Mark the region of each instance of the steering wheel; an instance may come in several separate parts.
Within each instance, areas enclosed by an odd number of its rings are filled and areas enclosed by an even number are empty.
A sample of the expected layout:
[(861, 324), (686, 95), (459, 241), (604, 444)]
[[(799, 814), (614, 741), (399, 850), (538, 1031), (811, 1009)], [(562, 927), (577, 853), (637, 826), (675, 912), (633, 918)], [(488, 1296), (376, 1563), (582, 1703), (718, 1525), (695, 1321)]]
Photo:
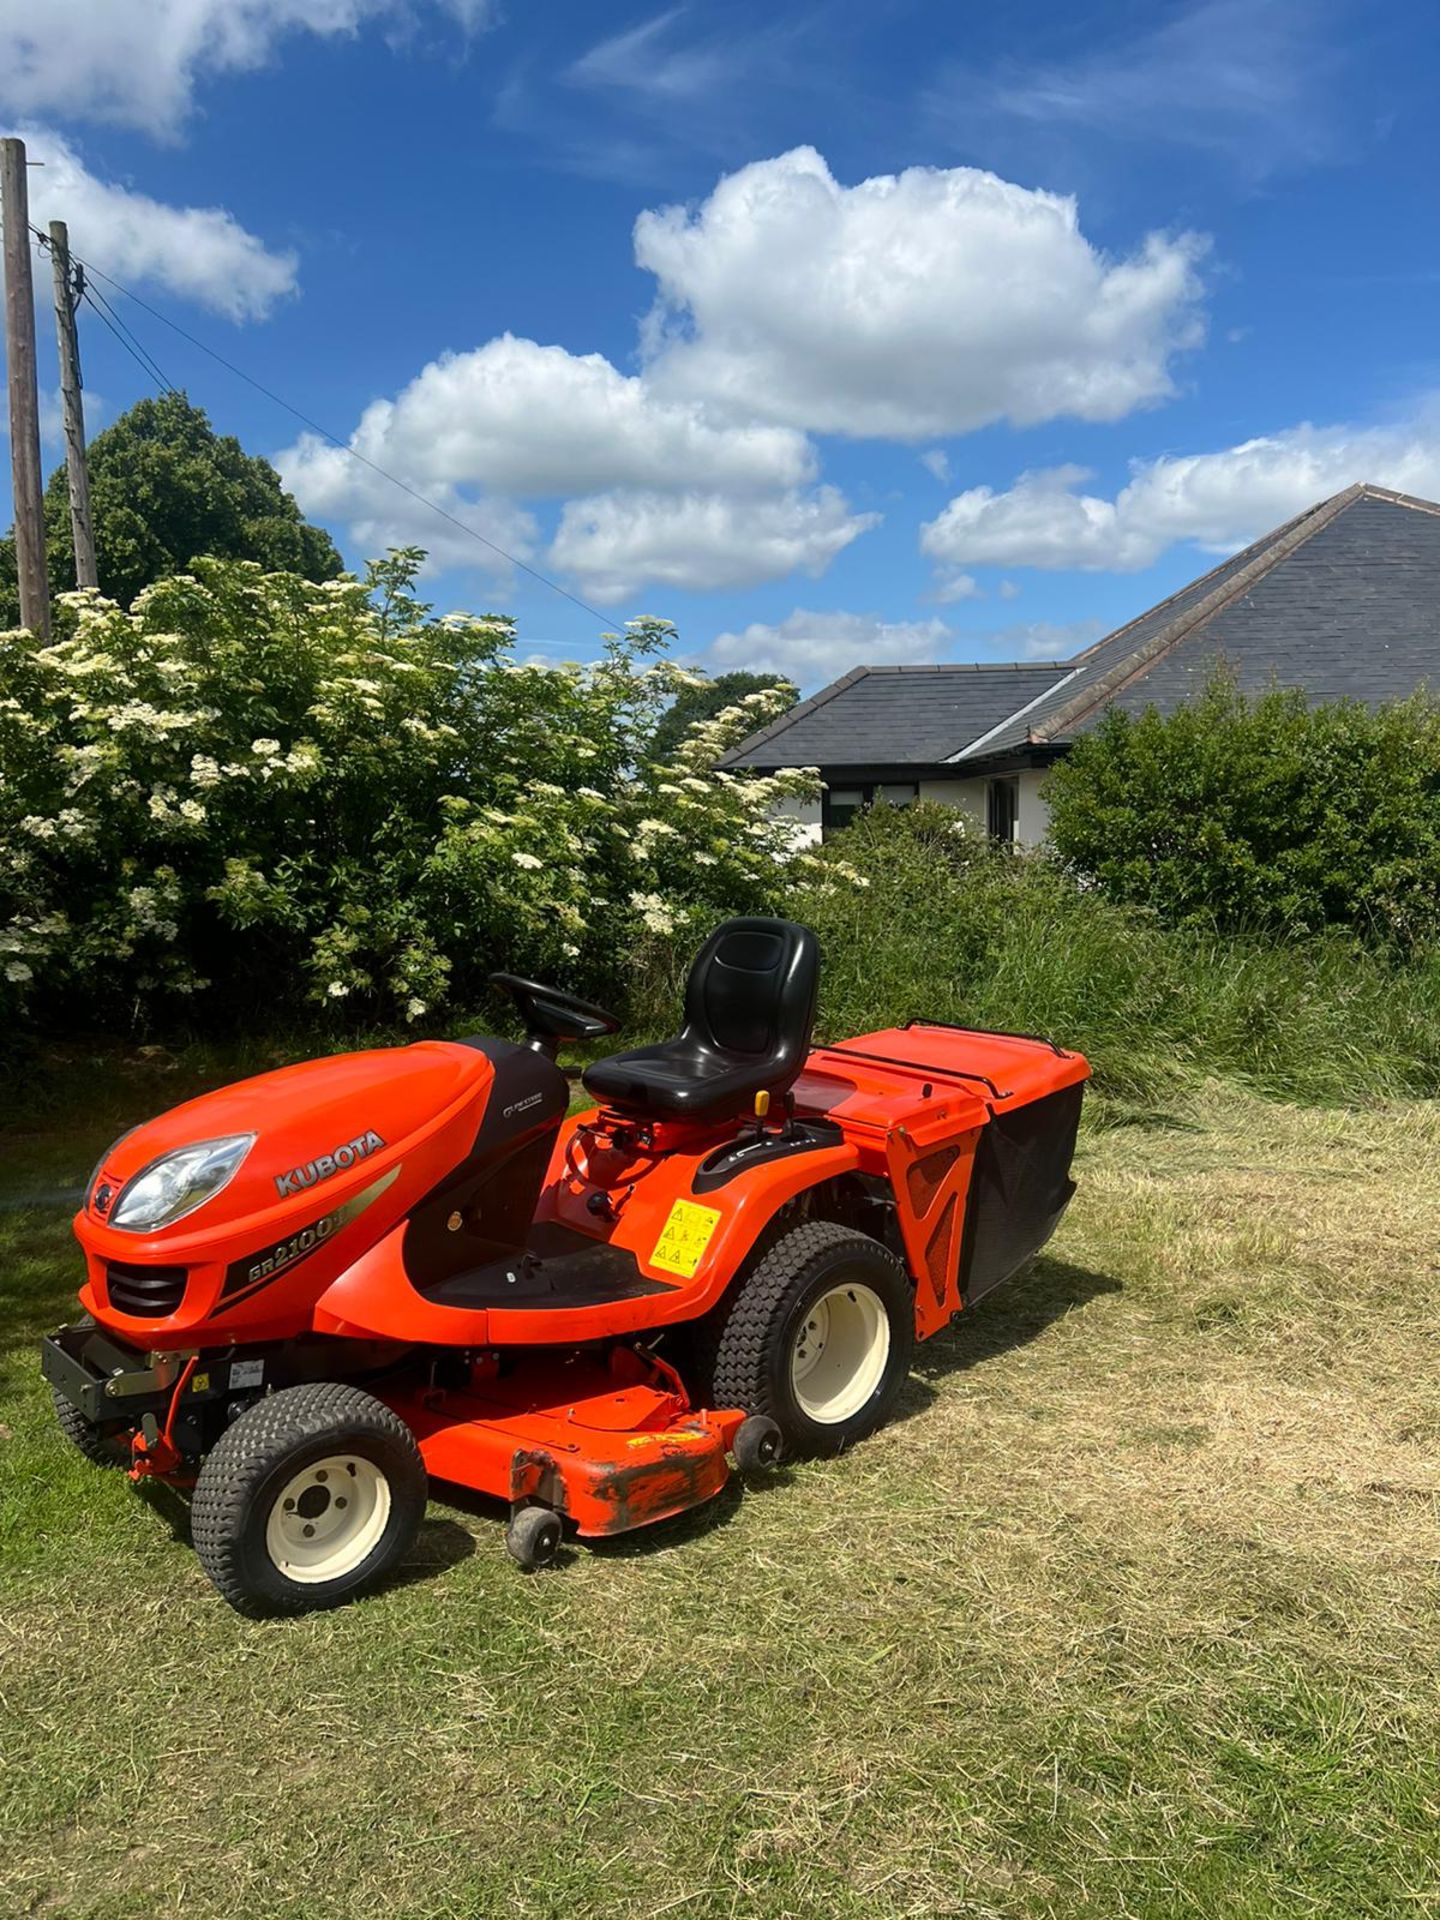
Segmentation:
[(508, 973), (494, 973), (489, 976), (490, 984), (511, 995), (530, 1043), (553, 1057), (561, 1041), (575, 1042), (595, 1040), (619, 1030), (620, 1020), (599, 1006), (557, 988)]

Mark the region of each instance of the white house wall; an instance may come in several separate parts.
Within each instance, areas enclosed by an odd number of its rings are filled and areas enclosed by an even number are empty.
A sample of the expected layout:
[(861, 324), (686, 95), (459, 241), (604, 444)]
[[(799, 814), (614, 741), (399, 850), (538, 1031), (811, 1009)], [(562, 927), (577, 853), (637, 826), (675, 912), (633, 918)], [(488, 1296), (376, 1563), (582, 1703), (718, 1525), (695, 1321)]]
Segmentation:
[(1018, 840), (1026, 847), (1038, 847), (1048, 837), (1050, 814), (1048, 806), (1040, 793), (1049, 770), (1025, 769), (1019, 775)]
[(792, 842), (795, 852), (820, 845), (822, 837), (822, 817), (821, 802), (818, 798), (810, 800), (785, 795), (774, 803), (773, 817), (793, 822)]
[(977, 830), (983, 833), (986, 826), (987, 813), (986, 784), (983, 780), (936, 780), (919, 782), (918, 799), (925, 801), (932, 801), (954, 807), (967, 815)]
[[(974, 778), (961, 781), (922, 781), (919, 785), (919, 798), (953, 806), (964, 812), (980, 832), (986, 829), (988, 814), (988, 779)], [(1026, 769), (1018, 774), (1018, 804), (1017, 837), (1020, 844), (1029, 847), (1039, 846), (1048, 834), (1049, 810), (1039, 792), (1045, 778), (1045, 771)]]
[[(965, 815), (978, 833), (986, 831), (988, 779), (973, 778), (964, 780), (932, 780), (919, 782), (918, 798), (954, 807)], [(1046, 774), (1043, 770), (1024, 770), (1019, 773), (1017, 838), (1026, 847), (1040, 846), (1048, 834), (1049, 812), (1040, 792)], [(798, 851), (819, 845), (822, 838), (822, 802), (785, 796), (774, 804), (775, 817), (793, 822), (793, 847)]]

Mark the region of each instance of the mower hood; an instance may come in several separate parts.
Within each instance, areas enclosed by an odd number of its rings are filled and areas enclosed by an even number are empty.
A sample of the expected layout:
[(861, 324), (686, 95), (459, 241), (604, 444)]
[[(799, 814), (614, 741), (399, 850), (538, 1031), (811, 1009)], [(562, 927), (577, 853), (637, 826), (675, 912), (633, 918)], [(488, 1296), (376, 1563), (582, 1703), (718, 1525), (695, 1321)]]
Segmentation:
[[(334, 1056), (262, 1074), (190, 1100), (123, 1136), (102, 1158), (88, 1187), (78, 1225), (87, 1239), (99, 1228), (113, 1253), (128, 1244), (138, 1253), (161, 1237), (167, 1243), (241, 1231), (344, 1195), (394, 1161), (411, 1137), (485, 1086), (492, 1070), (482, 1053), (460, 1045), (424, 1041), (413, 1046)], [(194, 1149), (215, 1143), (209, 1160)]]

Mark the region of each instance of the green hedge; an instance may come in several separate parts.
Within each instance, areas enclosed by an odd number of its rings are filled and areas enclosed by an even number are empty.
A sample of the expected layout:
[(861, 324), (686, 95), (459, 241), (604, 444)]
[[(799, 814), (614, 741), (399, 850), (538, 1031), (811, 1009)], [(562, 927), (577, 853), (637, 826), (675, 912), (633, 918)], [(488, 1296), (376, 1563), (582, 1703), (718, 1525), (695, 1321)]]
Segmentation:
[(1424, 696), (1374, 710), (1352, 702), (1310, 707), (1297, 691), (1277, 690), (1249, 699), (1221, 676), (1198, 698), (1163, 718), (1152, 710), (1135, 717), (1112, 708), (1094, 732), (1081, 738), (1047, 783), (1053, 848), (1116, 900), (1151, 907), (1170, 923), (1305, 934), (1337, 926), (1402, 952), (1440, 939), (1440, 706)]

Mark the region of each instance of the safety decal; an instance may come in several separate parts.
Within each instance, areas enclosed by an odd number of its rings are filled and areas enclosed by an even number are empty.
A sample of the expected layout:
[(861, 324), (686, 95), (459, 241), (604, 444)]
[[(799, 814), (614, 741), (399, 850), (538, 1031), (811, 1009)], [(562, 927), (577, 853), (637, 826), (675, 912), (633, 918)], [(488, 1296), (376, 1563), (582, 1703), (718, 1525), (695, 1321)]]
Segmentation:
[(683, 1199), (676, 1199), (650, 1258), (652, 1267), (686, 1278), (693, 1278), (722, 1216), (719, 1210), (705, 1207)]

